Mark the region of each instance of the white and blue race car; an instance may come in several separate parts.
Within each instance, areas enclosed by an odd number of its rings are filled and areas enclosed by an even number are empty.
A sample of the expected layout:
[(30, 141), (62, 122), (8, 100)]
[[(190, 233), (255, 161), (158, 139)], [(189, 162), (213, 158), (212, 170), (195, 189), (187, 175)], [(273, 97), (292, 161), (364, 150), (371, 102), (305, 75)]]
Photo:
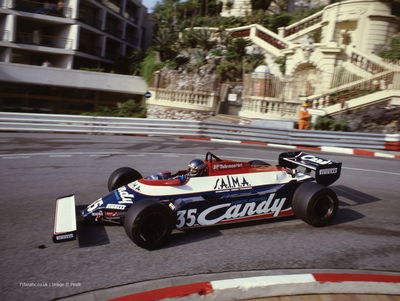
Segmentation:
[[(139, 246), (148, 249), (157, 249), (167, 242), (173, 229), (183, 230), (189, 228), (209, 226), (294, 215), (309, 224), (318, 227), (327, 225), (333, 220), (338, 208), (338, 200), (334, 191), (326, 187), (334, 182), (340, 177), (341, 163), (336, 162), (301, 152), (280, 153), (278, 165), (271, 165), (263, 161), (257, 160), (246, 162), (221, 159), (211, 153), (207, 153), (204, 160), (205, 172), (200, 176), (193, 177), (185, 171), (180, 171), (174, 175), (169, 172), (164, 172), (144, 178), (140, 173), (130, 167), (122, 167), (112, 173), (108, 182), (109, 194), (93, 202), (80, 212), (81, 218), (95, 222), (104, 222), (121, 223), (130, 239)], [(75, 198), (73, 195), (57, 199), (54, 233), (53, 238), (54, 242), (75, 239), (77, 230), (75, 210)]]

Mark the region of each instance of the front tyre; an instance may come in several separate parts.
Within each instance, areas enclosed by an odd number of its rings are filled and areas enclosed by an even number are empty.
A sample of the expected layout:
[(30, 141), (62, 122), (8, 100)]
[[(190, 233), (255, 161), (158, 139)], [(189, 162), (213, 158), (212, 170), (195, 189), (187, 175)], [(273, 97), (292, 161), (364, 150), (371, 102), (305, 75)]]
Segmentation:
[(334, 191), (322, 185), (315, 183), (302, 183), (296, 190), (293, 197), (292, 205), (295, 216), (309, 224), (316, 227), (321, 227), (331, 223), (335, 216), (338, 209), (338, 200)]
[(146, 249), (151, 250), (159, 248), (166, 243), (169, 239), (176, 220), (176, 219), (172, 211), (166, 206), (154, 200), (141, 200), (130, 207), (124, 219), (124, 227), (127, 234), (136, 245)]
[(121, 167), (114, 171), (110, 176), (108, 180), (108, 189), (110, 192), (116, 189), (142, 178), (142, 176), (139, 172), (132, 168), (128, 167)]

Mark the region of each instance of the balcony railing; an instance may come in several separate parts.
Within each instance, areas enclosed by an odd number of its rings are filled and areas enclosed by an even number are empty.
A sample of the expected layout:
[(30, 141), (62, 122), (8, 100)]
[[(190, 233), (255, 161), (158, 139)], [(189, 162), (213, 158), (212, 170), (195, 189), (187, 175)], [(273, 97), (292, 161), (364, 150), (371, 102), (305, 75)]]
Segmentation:
[(17, 33), (17, 43), (27, 44), (34, 45), (50, 47), (66, 49), (72, 49), (72, 39), (62, 38), (55, 36), (38, 34), (34, 33), (26, 33), (21, 32)]
[(116, 5), (118, 4), (111, 2), (113, 1), (102, 1), (103, 6), (104, 5), (113, 11), (119, 14), (120, 13), (120, 9), (119, 5)]
[(288, 120), (292, 120), (297, 118), (297, 111), (301, 105), (297, 102), (284, 102), (278, 99), (272, 98), (262, 98), (254, 96), (249, 96), (244, 99), (243, 104), (241, 110), (239, 114), (241, 117), (256, 118), (281, 119)]
[(217, 103), (217, 96), (215, 93), (199, 92), (183, 90), (175, 90), (163, 89), (157, 88), (159, 89), (151, 89), (152, 94), (151, 98), (147, 99), (146, 103), (152, 105), (165, 106), (170, 107), (190, 109), (202, 111), (211, 111), (215, 110)]
[(79, 46), (78, 52), (79, 51), (89, 54), (97, 56), (101, 56), (101, 49), (98, 47), (93, 46), (89, 45), (86, 45), (81, 42)]
[[(12, 9), (22, 11), (41, 14), (62, 17), (71, 17), (72, 13), (72, 9), (68, 5), (68, 1), (58, 2), (63, 4), (51, 4), (28, 0), (17, 0), (14, 4)], [(2, 0), (4, 1), (9, 4), (10, 0)]]
[(119, 29), (118, 29), (111, 27), (106, 27), (104, 31), (109, 34), (115, 36), (119, 38), (122, 36), (122, 31)]
[(90, 17), (86, 17), (82, 16), (77, 20), (81, 21), (81, 22), (96, 28), (101, 29), (102, 25), (102, 20), (98, 18)]

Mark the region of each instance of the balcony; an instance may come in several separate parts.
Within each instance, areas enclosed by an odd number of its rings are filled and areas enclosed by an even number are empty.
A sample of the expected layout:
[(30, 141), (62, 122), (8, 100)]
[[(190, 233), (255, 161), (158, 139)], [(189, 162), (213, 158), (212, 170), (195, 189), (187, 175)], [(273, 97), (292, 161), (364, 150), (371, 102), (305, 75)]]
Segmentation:
[(102, 24), (101, 15), (101, 9), (100, 11), (97, 7), (90, 5), (86, 3), (81, 3), (80, 7), (79, 8), (79, 21), (96, 28), (101, 29)]
[(78, 50), (85, 53), (96, 56), (98, 57), (102, 55), (102, 46), (103, 40), (101, 36), (90, 31), (82, 28), (80, 33), (79, 42), (79, 46)]
[(119, 14), (121, 10), (120, 7), (120, 1), (116, 0), (110, 0), (108, 1), (102, 1), (103, 4), (111, 10), (117, 13), (118, 14)]
[(44, 35), (40, 34), (37, 32), (30, 33), (18, 32), (16, 36), (16, 42), (19, 43), (33, 45), (41, 46), (58, 48), (65, 49), (72, 49), (72, 39), (68, 39), (59, 37), (60, 36)]
[(110, 60), (114, 60), (121, 55), (121, 44), (111, 40), (108, 40), (106, 46), (105, 58)]
[(136, 24), (139, 18), (138, 17), (138, 16), (140, 12), (140, 7), (130, 2), (127, 2), (126, 11), (125, 9), (124, 17), (132, 22)]
[(105, 32), (106, 32), (111, 35), (121, 38), (122, 34), (121, 25), (119, 20), (108, 15), (106, 19)]
[(139, 41), (138, 34), (136, 29), (130, 26), (128, 26), (126, 30), (126, 32), (125, 39), (123, 39), (129, 43), (136, 45)]
[(21, 11), (40, 14), (61, 17), (71, 17), (72, 13), (72, 9), (68, 5), (68, 1), (59, 1), (56, 5), (56, 3), (41, 2), (37, 1), (23, 0), (15, 1), (15, 5), (13, 9)]

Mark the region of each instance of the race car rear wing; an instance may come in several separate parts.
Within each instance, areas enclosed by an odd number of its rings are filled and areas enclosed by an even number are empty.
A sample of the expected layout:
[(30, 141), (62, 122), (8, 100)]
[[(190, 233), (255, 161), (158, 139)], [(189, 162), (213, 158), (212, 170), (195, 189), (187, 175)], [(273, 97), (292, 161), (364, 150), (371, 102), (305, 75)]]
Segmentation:
[(341, 167), (342, 163), (322, 158), (309, 154), (301, 152), (289, 152), (280, 154), (279, 159), (279, 165), (293, 169), (294, 169), (300, 166), (306, 168), (307, 171), (314, 171), (315, 175), (316, 182), (320, 184), (328, 186), (335, 182), (340, 176), (341, 172)]
[(54, 226), (53, 241), (56, 243), (64, 241), (72, 240), (76, 239), (77, 228), (75, 208), (75, 195), (70, 195), (72, 196), (67, 196), (56, 200), (56, 205)]

